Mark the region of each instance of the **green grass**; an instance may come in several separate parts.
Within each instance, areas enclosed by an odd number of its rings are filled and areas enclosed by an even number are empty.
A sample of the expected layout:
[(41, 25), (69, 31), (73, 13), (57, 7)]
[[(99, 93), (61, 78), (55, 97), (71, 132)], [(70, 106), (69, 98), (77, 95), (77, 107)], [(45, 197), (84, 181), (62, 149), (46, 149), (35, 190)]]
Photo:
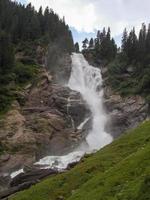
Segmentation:
[(29, 189), (19, 193), (8, 199), (15, 200), (57, 200), (62, 197), (66, 200), (150, 200), (150, 193), (148, 189), (150, 186), (150, 121), (142, 123), (137, 129), (131, 131), (93, 155), (87, 156), (74, 168), (66, 173), (60, 174), (56, 176), (50, 177), (38, 184), (34, 186)]

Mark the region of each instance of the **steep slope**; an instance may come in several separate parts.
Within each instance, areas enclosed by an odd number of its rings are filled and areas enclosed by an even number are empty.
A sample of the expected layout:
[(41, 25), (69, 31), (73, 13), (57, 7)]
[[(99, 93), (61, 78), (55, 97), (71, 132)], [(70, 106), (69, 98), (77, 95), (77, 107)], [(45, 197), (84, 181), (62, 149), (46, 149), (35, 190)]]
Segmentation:
[(64, 200), (62, 199), (73, 200), (77, 199), (80, 200), (105, 200), (103, 199), (120, 200), (118, 199), (125, 200), (129, 199), (136, 200), (146, 200), (150, 199), (150, 193), (148, 189), (150, 182), (150, 134), (149, 136), (150, 128), (150, 120), (142, 124), (134, 130), (132, 130), (120, 138), (93, 155), (87, 155), (76, 167), (69, 171), (65, 173), (49, 178), (25, 191), (22, 192), (8, 199), (15, 200), (43, 200), (47, 199), (52, 200)]
[[(67, 54), (72, 52), (74, 48), (72, 34), (68, 26), (63, 19), (60, 18), (53, 10), (47, 7), (44, 11), (41, 6), (38, 12), (30, 3), (26, 6), (10, 0), (1, 0), (0, 3), (0, 115), (6, 113), (10, 109), (12, 102), (17, 98), (15, 93), (23, 89), (22, 87), (35, 79), (38, 72), (39, 68), (45, 66), (52, 72), (56, 66), (62, 69), (64, 67), (63, 64)], [(69, 71), (67, 74), (71, 72)], [(64, 74), (65, 77), (65, 71)]]

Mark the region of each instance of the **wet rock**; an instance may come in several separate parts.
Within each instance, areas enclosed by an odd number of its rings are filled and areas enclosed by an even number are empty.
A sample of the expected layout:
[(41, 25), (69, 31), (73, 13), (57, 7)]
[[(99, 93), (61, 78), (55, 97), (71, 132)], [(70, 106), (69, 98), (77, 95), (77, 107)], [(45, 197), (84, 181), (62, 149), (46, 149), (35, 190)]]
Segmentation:
[(36, 159), (35, 155), (30, 154), (32, 153), (26, 154), (21, 153), (23, 154), (20, 153), (20, 154), (15, 153), (17, 154), (11, 154), (9, 160), (5, 162), (1, 163), (0, 167), (0, 171), (2, 175), (5, 174), (7, 174), (8, 172), (8, 174), (18, 170), (19, 169), (24, 168), (22, 167), (26, 164), (27, 165), (29, 165), (35, 162), (36, 160)]
[(92, 121), (93, 119), (91, 117), (89, 118), (88, 119), (84, 125), (83, 124), (82, 131), (82, 135), (84, 135), (86, 137), (88, 133), (92, 130)]
[(10, 155), (9, 154), (5, 154), (0, 156), (0, 166), (1, 164), (1, 163), (6, 162), (10, 159)]
[(75, 167), (79, 162), (74, 162), (69, 164), (68, 163), (67, 170), (69, 170)]
[(34, 169), (33, 167), (33, 169), (26, 173), (22, 173), (15, 177), (10, 183), (10, 187), (14, 187), (20, 185), (24, 183), (28, 183), (33, 182), (31, 181), (37, 182), (42, 179), (48, 176), (58, 174), (58, 171), (57, 170), (49, 169)]
[(71, 58), (69, 54), (65, 53), (63, 53), (57, 45), (51, 45), (48, 49), (46, 61), (46, 66), (51, 72), (53, 76), (53, 82), (57, 83), (58, 84), (64, 85), (64, 84), (68, 83), (69, 77), (70, 79), (71, 69)]
[(73, 149), (81, 142), (85, 139), (88, 129), (84, 128), (78, 132), (77, 128), (87, 117), (91, 115), (90, 111), (86, 106), (86, 102), (84, 101), (79, 93), (71, 90), (67, 87), (61, 86), (57, 84), (53, 84), (51, 80), (52, 78), (46, 70), (42, 68), (38, 83), (28, 86), (23, 93), (26, 99), (22, 106), (17, 101), (13, 103), (12, 108), (5, 116), (0, 122), (0, 142), (5, 152), (9, 151), (9, 160), (7, 156), (0, 159), (0, 169), (3, 173), (8, 172), (12, 172), (24, 167), (26, 165), (31, 164), (46, 156), (54, 154), (57, 155), (61, 155)]
[(7, 174), (1, 174), (0, 172), (0, 193), (7, 189), (9, 185), (10, 179), (9, 175)]
[(62, 196), (60, 196), (55, 199), (57, 200), (64, 200), (64, 197)]
[(118, 137), (119, 135), (127, 130), (135, 127), (141, 122), (145, 120), (148, 116), (148, 105), (142, 97), (137, 95), (138, 96), (122, 97), (118, 94), (113, 93), (113, 92), (110, 87), (105, 87), (107, 88), (104, 88), (105, 97), (105, 101), (104, 104), (109, 117), (109, 120), (106, 126), (106, 130), (112, 134), (114, 138)]
[(3, 192), (0, 193), (0, 199), (5, 199), (3, 198), (8, 199), (6, 198), (13, 194), (15, 194), (15, 193), (29, 188), (33, 185), (37, 183), (36, 181), (29, 181), (31, 182), (26, 182), (22, 184), (18, 185), (20, 186), (13, 187), (3, 191)]

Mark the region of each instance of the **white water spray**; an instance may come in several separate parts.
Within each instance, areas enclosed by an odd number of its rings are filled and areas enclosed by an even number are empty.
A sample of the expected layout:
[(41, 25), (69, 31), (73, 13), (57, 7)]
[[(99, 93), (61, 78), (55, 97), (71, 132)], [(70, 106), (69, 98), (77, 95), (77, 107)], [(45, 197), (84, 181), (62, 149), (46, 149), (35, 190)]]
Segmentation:
[(83, 98), (87, 103), (92, 113), (93, 122), (92, 125), (92, 129), (88, 135), (86, 139), (87, 143), (89, 147), (89, 151), (95, 150), (99, 149), (108, 144), (112, 141), (112, 137), (107, 133), (104, 130), (107, 119), (105, 113), (103, 109), (103, 99), (102, 78), (100, 70), (100, 69), (90, 66), (83, 56), (82, 54), (73, 54), (72, 57), (72, 71), (70, 79), (68, 84), (71, 89), (80, 92)]

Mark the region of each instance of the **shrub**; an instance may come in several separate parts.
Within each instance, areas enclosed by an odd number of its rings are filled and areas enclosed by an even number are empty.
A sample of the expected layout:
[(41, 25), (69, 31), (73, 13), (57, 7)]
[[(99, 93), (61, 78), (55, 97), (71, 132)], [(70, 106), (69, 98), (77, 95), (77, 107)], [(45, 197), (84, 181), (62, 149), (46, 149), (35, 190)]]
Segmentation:
[(10, 89), (7, 87), (1, 87), (0, 90), (0, 114), (8, 110), (9, 107), (14, 99), (14, 96), (11, 90), (12, 89)]
[(19, 84), (25, 84), (30, 81), (36, 76), (37, 72), (37, 66), (33, 65), (25, 65), (21, 63), (17, 63), (16, 68), (15, 66), (14, 72), (16, 75), (16, 83)]

